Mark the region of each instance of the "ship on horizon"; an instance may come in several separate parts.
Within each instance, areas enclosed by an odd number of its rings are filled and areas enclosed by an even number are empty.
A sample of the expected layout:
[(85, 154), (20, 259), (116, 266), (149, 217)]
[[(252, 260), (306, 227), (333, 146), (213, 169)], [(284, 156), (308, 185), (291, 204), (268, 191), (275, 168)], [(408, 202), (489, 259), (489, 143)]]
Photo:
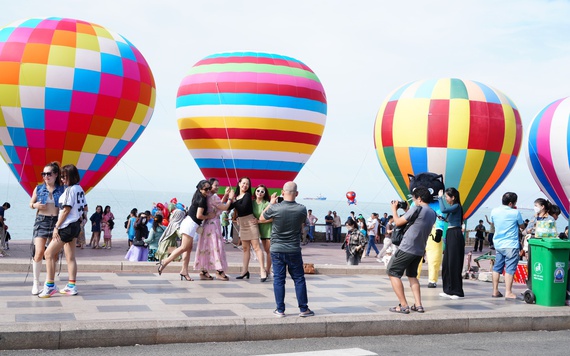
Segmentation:
[(320, 194), (315, 197), (305, 197), (304, 200), (325, 200), (328, 198)]

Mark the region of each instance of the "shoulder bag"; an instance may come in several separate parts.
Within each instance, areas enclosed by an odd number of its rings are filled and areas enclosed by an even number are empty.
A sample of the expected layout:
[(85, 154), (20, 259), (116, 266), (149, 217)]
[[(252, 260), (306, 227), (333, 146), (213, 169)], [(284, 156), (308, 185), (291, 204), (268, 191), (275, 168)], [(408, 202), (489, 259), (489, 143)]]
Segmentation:
[(414, 222), (419, 214), (422, 208), (418, 206), (416, 210), (414, 212), (410, 217), (410, 219), (406, 224), (401, 226), (397, 226), (393, 231), (391, 236), (391, 240), (394, 245), (399, 246), (401, 243), (403, 239), (405, 233), (408, 229)]

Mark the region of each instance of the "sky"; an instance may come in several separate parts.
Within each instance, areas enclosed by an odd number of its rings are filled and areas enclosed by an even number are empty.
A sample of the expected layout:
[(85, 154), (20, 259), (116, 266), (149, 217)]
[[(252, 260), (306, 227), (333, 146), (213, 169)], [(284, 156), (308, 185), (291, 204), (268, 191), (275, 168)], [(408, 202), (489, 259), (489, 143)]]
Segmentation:
[[(570, 61), (570, 2), (520, 0), (488, 1), (342, 1), (338, 0), (240, 1), (127, 0), (65, 1), (27, 0), (23, 2), (4, 2), (0, 14), (0, 26), (29, 17), (70, 17), (96, 23), (124, 36), (140, 50), (152, 69), (157, 87), (157, 99), (153, 117), (139, 140), (95, 189), (163, 190), (170, 192), (192, 192), (202, 175), (179, 135), (175, 110), (177, 89), (185, 75), (196, 62), (212, 53), (247, 50), (282, 54), (299, 59), (310, 67), (320, 79), (325, 89), (328, 103), (327, 123), (319, 145), (296, 179), (301, 196), (325, 195), (332, 200), (343, 200), (347, 191), (355, 191), (361, 201), (388, 201), (398, 197), (379, 164), (374, 147), (373, 131), (376, 115), (382, 103), (393, 90), (411, 81), (450, 77), (479, 81), (508, 95), (517, 106), (521, 115), (525, 134), (534, 116), (545, 106), (570, 94), (570, 71), (566, 70)], [(516, 191), (519, 196), (519, 206), (531, 207), (535, 198), (543, 197), (528, 168), (524, 146), (512, 171), (483, 206), (497, 206), (504, 191)], [(4, 163), (0, 162), (0, 183), (17, 185), (17, 181)]]

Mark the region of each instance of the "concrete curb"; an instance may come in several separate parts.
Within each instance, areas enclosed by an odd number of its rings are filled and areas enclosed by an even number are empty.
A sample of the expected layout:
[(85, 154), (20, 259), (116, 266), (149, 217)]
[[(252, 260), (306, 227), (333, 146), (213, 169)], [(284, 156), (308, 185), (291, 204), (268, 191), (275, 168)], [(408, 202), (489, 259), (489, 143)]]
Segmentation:
[[(105, 261), (107, 262), (94, 261), (78, 261), (78, 268), (80, 272), (93, 273), (93, 272), (102, 273), (157, 273), (157, 264), (153, 262)], [(356, 274), (373, 275), (385, 272), (385, 266), (379, 263), (377, 266), (371, 266), (361, 265), (355, 266), (324, 264), (315, 264), (315, 268), (316, 274), (333, 275), (354, 275)], [(0, 262), (0, 269), (4, 272), (25, 273), (32, 270), (30, 260), (18, 259), (12, 259)], [(228, 263), (228, 269), (226, 272), (230, 274), (242, 273), (242, 263)], [(259, 266), (251, 265), (249, 269), (253, 273), (259, 273)], [(65, 261), (62, 261), (62, 271), (67, 271), (67, 265)], [(427, 266), (425, 263), (422, 269), (427, 271)], [(59, 263), (56, 268), (59, 269)], [(45, 264), (42, 269), (45, 270)]]
[(282, 319), (271, 318), (245, 319), (241, 318), (213, 320), (184, 320), (176, 321), (142, 320), (123, 322), (64, 322), (33, 324), (17, 324), (0, 332), (0, 349), (6, 350), (29, 349), (66, 349), (82, 347), (103, 347), (126, 346), (138, 344), (155, 344), (271, 340), (279, 339), (364, 336), (397, 335), (442, 334), (481, 332), (535, 331), (540, 330), (552, 331), (569, 329), (570, 321), (570, 313), (558, 311), (546, 312), (530, 312), (520, 316), (514, 316), (510, 313), (498, 313), (491, 316), (482, 316), (478, 314), (467, 314), (463, 317), (457, 318), (451, 315), (414, 314), (410, 315), (388, 315), (380, 319), (376, 316), (362, 315), (344, 316), (317, 316), (305, 319), (292, 315)]

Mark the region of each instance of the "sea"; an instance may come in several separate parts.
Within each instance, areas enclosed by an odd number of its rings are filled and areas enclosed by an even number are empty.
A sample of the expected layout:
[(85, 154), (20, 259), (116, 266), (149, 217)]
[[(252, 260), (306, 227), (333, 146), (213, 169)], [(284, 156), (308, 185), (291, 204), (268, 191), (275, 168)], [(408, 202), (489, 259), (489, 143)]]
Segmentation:
[[(158, 202), (167, 206), (173, 199), (187, 206), (190, 202), (193, 192), (178, 192), (156, 191), (150, 187), (147, 191), (111, 189), (97, 186), (91, 191), (86, 196), (90, 211), (94, 212), (97, 205), (105, 206), (109, 205), (115, 217), (116, 227), (113, 237), (120, 237), (121, 232), (126, 237), (123, 227), (123, 222), (128, 216), (132, 208), (136, 208), (140, 211), (152, 210)], [(18, 185), (0, 184), (0, 205), (5, 201), (11, 203), (11, 208), (5, 212), (5, 220), (13, 240), (31, 240), (36, 210), (29, 208), (30, 196)], [(373, 202), (359, 201), (355, 204), (350, 204), (345, 200), (311, 200), (300, 198), (296, 201), (313, 210), (313, 214), (320, 220), (316, 224), (324, 224), (324, 218), (329, 211), (336, 211), (344, 222), (353, 210), (357, 216), (361, 214), (367, 218), (374, 212), (382, 216), (384, 212), (391, 214), (390, 203), (382, 201)], [(467, 220), (467, 230), (473, 230), (480, 219), (484, 221), (485, 226), (489, 228), (484, 215), (490, 216), (492, 208), (483, 206), (477, 210), (473, 216)], [(520, 209), (524, 219), (531, 219), (533, 214), (532, 209)], [(567, 221), (561, 217), (557, 224), (557, 228), (561, 233), (567, 225)], [(317, 225), (316, 231), (324, 232), (324, 225)]]

